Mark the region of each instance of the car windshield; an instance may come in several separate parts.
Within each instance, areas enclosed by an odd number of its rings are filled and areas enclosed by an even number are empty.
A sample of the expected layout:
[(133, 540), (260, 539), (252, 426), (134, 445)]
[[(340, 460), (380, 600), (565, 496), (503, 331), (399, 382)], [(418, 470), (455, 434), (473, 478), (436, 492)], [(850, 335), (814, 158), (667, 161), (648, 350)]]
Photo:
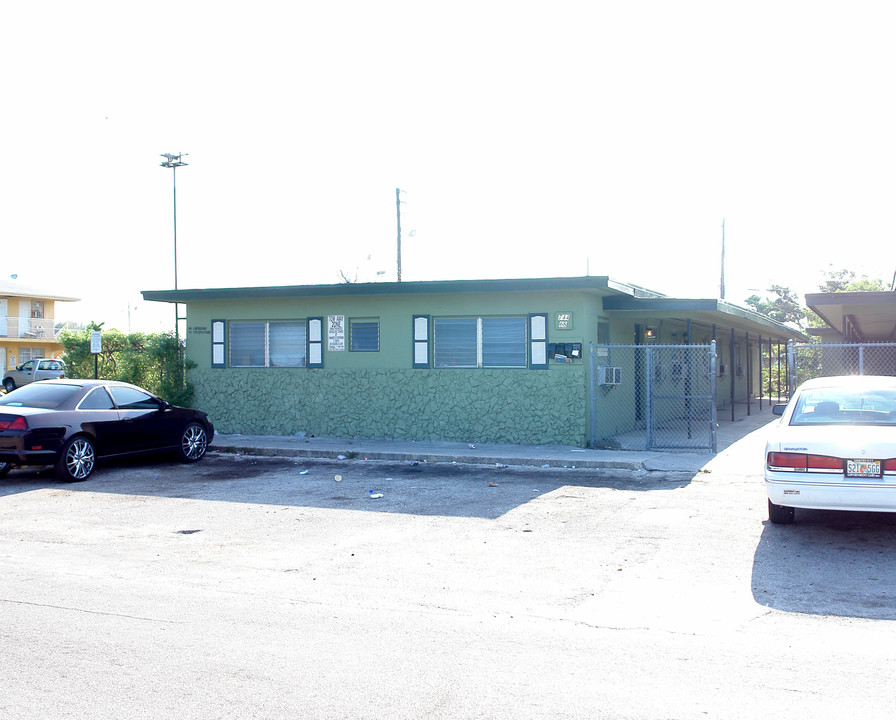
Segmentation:
[(55, 384), (44, 381), (30, 384), (22, 387), (0, 398), (0, 406), (41, 408), (48, 409), (58, 408), (82, 389), (77, 385), (67, 385)]
[(896, 389), (876, 389), (872, 388), (854, 389), (838, 387), (807, 389), (800, 393), (790, 424), (795, 425), (826, 424), (889, 424), (896, 425)]

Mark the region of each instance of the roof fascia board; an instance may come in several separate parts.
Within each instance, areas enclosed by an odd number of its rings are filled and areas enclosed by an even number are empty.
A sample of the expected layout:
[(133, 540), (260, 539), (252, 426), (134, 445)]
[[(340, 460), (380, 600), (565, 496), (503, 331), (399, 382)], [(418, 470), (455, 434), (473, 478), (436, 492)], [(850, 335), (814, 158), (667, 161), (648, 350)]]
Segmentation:
[(212, 300), (235, 300), (277, 297), (317, 297), (379, 295), (448, 294), (479, 292), (525, 292), (540, 291), (544, 292), (578, 290), (595, 292), (599, 294), (634, 292), (628, 286), (610, 281), (607, 276), (584, 276), (586, 277), (483, 280), (421, 281), (377, 283), (344, 283), (324, 285), (270, 286), (254, 287), (175, 290), (142, 291), (143, 298), (148, 301), (177, 302)]
[(22, 286), (12, 286), (5, 284), (0, 284), (0, 297), (32, 298), (42, 300), (48, 300), (64, 302), (78, 302), (82, 298), (51, 293), (44, 290)]
[(671, 311), (682, 310), (695, 311), (699, 310), (706, 311), (719, 310), (718, 301), (710, 299), (687, 299), (663, 297), (637, 297), (613, 296), (604, 299), (604, 309), (622, 311)]
[(816, 306), (825, 305), (840, 305), (871, 304), (896, 305), (896, 293), (889, 291), (857, 291), (853, 292), (829, 293), (814, 293), (805, 295), (806, 303), (808, 307), (817, 313)]

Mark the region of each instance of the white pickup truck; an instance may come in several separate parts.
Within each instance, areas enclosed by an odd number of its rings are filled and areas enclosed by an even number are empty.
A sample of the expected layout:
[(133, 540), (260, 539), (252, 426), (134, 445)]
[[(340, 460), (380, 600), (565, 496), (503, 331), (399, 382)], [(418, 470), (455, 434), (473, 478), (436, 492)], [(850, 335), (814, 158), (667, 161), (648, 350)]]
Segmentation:
[(2, 381), (3, 387), (8, 393), (17, 388), (35, 381), (65, 377), (66, 365), (61, 359), (39, 359), (30, 360), (20, 365), (16, 369), (6, 372)]

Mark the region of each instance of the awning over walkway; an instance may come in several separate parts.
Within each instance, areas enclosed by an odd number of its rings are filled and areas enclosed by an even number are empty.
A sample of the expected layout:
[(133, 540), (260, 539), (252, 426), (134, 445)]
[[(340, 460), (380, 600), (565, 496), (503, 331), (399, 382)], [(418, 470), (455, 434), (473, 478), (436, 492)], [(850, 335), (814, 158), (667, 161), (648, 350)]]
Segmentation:
[(806, 341), (808, 338), (802, 332), (754, 311), (717, 299), (685, 299), (662, 297), (635, 297), (619, 295), (603, 299), (604, 309), (629, 313), (644, 319), (681, 317), (708, 326), (717, 326), (728, 331), (733, 330), (740, 334), (745, 333), (771, 339), (778, 342), (786, 342), (790, 340)]
[(805, 295), (807, 306), (820, 317), (834, 330), (841, 334), (841, 340), (845, 342), (896, 342), (896, 293), (891, 291), (873, 292), (862, 291), (861, 292), (817, 293)]

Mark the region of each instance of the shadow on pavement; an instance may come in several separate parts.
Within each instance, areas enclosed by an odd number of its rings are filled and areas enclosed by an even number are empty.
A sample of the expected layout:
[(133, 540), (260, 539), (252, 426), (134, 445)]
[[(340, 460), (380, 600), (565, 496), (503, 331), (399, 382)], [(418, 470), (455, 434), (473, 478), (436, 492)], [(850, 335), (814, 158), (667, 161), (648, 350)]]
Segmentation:
[(754, 599), (762, 605), (789, 612), (872, 619), (896, 619), (896, 530), (896, 514), (807, 510), (796, 509), (796, 522), (791, 525), (773, 525), (766, 521), (754, 559), (752, 583)]
[[(459, 464), (310, 459), (210, 454), (194, 466), (162, 461), (130, 461), (102, 465), (83, 483), (59, 483), (50, 470), (25, 469), (14, 471), (0, 483), (0, 496), (44, 489), (313, 508), (493, 519), (546, 494), (568, 486), (645, 491), (683, 487), (689, 481), (633, 480), (621, 472), (612, 474), (604, 470), (479, 466)], [(383, 498), (371, 499), (371, 493), (382, 494)]]

